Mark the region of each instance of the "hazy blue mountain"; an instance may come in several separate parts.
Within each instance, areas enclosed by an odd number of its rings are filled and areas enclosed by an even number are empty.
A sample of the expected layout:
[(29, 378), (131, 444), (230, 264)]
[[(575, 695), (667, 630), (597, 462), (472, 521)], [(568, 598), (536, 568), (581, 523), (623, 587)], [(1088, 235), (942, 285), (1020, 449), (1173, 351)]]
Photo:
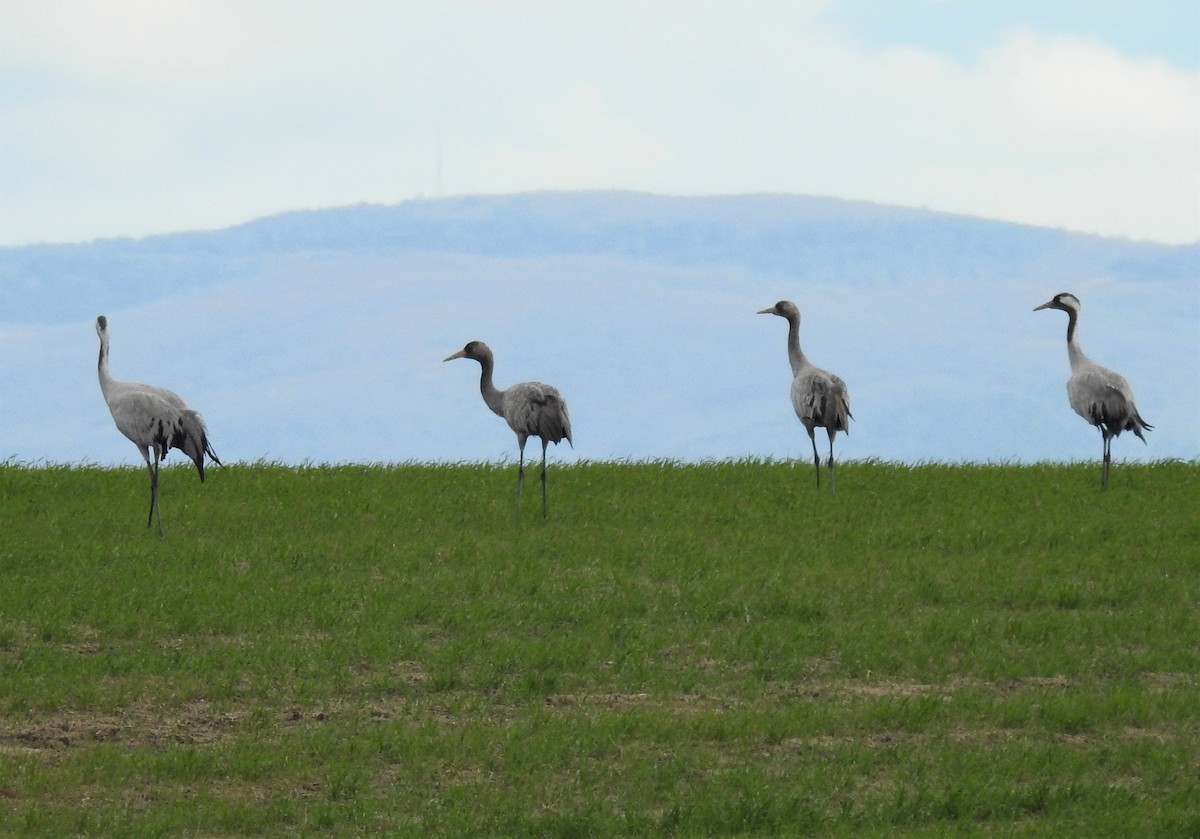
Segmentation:
[(0, 456), (22, 460), (140, 462), (112, 425), (95, 379), (95, 315), (111, 318), (113, 374), (174, 388), (204, 413), (221, 457), (299, 462), (497, 459), (515, 455), (515, 438), (479, 398), (476, 364), (440, 361), (472, 338), (486, 340), (496, 353), (499, 385), (539, 378), (561, 387), (571, 406), (577, 449), (556, 452), (559, 459), (811, 457), (810, 446), (789, 406), (784, 321), (754, 313), (781, 298), (795, 299), (803, 314), (802, 341), (809, 356), (848, 380), (856, 422), (836, 447), (844, 457), (907, 460), (1093, 459), (1101, 441), (1066, 405), (1065, 315), (1030, 311), (1059, 291), (1070, 290), (1084, 301), (1079, 336), (1087, 353), (1131, 380), (1143, 415), (1156, 426), (1147, 446), (1124, 436), (1114, 446), (1118, 458), (1200, 457), (1200, 246), (1166, 246), (836, 199), (775, 195), (680, 198), (614, 192), (465, 197), (287, 213), (216, 231), (0, 249)]

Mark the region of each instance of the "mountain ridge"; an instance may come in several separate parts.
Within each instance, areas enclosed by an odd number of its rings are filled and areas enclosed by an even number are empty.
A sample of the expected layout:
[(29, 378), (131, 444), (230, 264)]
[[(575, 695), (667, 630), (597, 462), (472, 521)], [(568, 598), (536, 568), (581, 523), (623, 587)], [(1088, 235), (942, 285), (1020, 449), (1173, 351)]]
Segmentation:
[(1095, 459), (1100, 442), (1065, 402), (1064, 320), (1031, 309), (1063, 290), (1085, 301), (1079, 336), (1091, 357), (1121, 372), (1134, 386), (1141, 414), (1156, 426), (1147, 446), (1121, 438), (1117, 458), (1200, 457), (1200, 246), (1140, 243), (904, 208), (795, 196), (668, 197), (616, 192), (463, 197), (285, 213), (217, 231), (0, 250), (0, 457), (54, 461), (141, 462), (112, 425), (96, 386), (94, 318), (105, 313), (112, 324), (114, 376), (172, 387), (204, 414), (223, 461), (346, 462), (508, 458), (516, 452), (512, 434), (479, 403), (477, 370), (439, 362), (471, 339), (485, 340), (496, 353), (498, 383), (540, 378), (562, 389), (571, 407), (577, 449), (556, 451), (556, 458), (650, 458), (811, 457), (811, 450), (787, 400), (788, 369), (781, 324), (754, 314), (782, 298), (796, 300), (803, 314), (802, 341), (808, 355), (849, 382), (855, 419), (839, 456), (905, 461)]
[[(922, 257), (943, 274), (952, 269), (974, 274), (982, 262), (1006, 261), (1021, 267), (1071, 275), (1103, 271), (1120, 277), (1177, 276), (1200, 265), (1200, 245), (1171, 245), (1127, 240), (917, 209), (832, 198), (778, 194), (684, 197), (617, 192), (536, 192), (497, 196), (468, 196), (284, 212), (211, 231), (193, 231), (71, 244), (33, 245), (0, 248), (0, 310), (4, 321), (60, 322), (80, 315), (69, 302), (114, 282), (126, 287), (125, 300), (252, 275), (280, 257), (301, 258), (349, 252), (369, 254), (458, 253), (491, 257), (613, 255), (680, 266), (721, 263), (765, 271), (830, 280), (845, 266), (844, 281), (868, 285), (904, 278), (899, 261)], [(23, 298), (48, 283), (55, 283), (65, 306), (50, 312), (31, 310)]]

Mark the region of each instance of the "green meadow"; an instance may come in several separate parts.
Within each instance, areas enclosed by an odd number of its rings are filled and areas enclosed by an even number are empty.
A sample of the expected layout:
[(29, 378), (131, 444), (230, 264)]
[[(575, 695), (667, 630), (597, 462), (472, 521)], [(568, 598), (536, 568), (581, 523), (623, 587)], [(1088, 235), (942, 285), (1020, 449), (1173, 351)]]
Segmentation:
[(1097, 465), (912, 465), (852, 461), (839, 465), (836, 496), (814, 489), (812, 464), (750, 461), (705, 464), (584, 462), (550, 468), (550, 517), (542, 520), (536, 471), (531, 471), (521, 521), (514, 521), (515, 465), (286, 466), (259, 464), (212, 467), (204, 485), (185, 467), (164, 468), (160, 492), (166, 538), (145, 527), (148, 489), (145, 469), (0, 465), (0, 836), (515, 836), (1200, 836), (1200, 462), (1117, 463), (1103, 493)]

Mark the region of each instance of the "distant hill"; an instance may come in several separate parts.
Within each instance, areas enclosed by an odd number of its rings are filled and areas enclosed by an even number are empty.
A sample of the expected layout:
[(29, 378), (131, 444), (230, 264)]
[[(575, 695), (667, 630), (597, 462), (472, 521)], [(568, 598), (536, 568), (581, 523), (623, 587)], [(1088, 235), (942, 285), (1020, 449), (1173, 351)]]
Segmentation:
[[(1054, 275), (1067, 283), (1103, 275), (1122, 281), (1196, 279), (1200, 245), (1171, 246), (1106, 238), (969, 217), (830, 198), (778, 195), (683, 198), (621, 192), (588, 192), (452, 198), (290, 212), (215, 231), (182, 233), (135, 239), (109, 239), (83, 244), (0, 248), (0, 318), (10, 322), (65, 322), (90, 313), (78, 307), (99, 291), (114, 296), (115, 305), (130, 304), (256, 274), (282, 259), (327, 258), (335, 254), (394, 256), (424, 253), (449, 253), (486, 257), (614, 256), (675, 266), (724, 265), (765, 273), (868, 286), (901, 282), (907, 278), (976, 280)], [(51, 291), (61, 304), (50, 309), (38, 306), (39, 295)]]
[(499, 384), (537, 377), (560, 385), (571, 405), (578, 449), (558, 452), (559, 458), (812, 456), (788, 403), (783, 323), (753, 314), (783, 296), (796, 300), (805, 316), (801, 336), (810, 357), (848, 379), (857, 420), (842, 447), (846, 457), (969, 460), (1091, 459), (1100, 440), (1066, 405), (1065, 317), (1031, 309), (1061, 290), (1082, 298), (1081, 339), (1090, 355), (1127, 375), (1154, 430), (1148, 446), (1120, 440), (1116, 456), (1197, 458), (1200, 449), (1200, 245), (1170, 246), (836, 199), (781, 195), (667, 197), (617, 191), (447, 198), (285, 213), (220, 230), (77, 244), (0, 248), (0, 458), (136, 462), (133, 448), (112, 428), (95, 382), (93, 319), (102, 312), (112, 319), (114, 374), (173, 387), (204, 411), (222, 457), (300, 461), (481, 459), (515, 454), (512, 436), (478, 399), (475, 365), (439, 363), (469, 339), (481, 338), (495, 349)]

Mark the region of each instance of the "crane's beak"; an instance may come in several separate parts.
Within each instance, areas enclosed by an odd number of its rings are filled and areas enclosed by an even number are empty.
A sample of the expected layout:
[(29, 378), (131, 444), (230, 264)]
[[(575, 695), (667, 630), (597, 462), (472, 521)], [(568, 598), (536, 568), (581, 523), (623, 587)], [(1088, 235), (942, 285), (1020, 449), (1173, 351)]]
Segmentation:
[(465, 357), (466, 353), (465, 349), (457, 352), (449, 356), (442, 361), (445, 362)]
[(764, 310), (760, 310), (757, 314), (776, 314), (775, 307), (770, 307)]
[(1053, 299), (1036, 307), (1033, 311), (1036, 311), (1044, 309), (1053, 307), (1055, 302)]

